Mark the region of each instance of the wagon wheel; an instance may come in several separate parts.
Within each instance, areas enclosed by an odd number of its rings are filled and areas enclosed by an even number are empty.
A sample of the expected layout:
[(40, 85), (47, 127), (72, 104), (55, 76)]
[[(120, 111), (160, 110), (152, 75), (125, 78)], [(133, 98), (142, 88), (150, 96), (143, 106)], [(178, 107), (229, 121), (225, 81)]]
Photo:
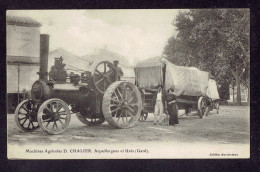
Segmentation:
[(140, 116), (142, 103), (141, 100), (141, 96), (139, 91), (137, 87), (131, 83), (129, 82), (121, 81), (117, 81), (109, 86), (104, 95), (103, 99), (102, 108), (104, 116), (107, 122), (114, 127), (119, 128), (129, 128), (135, 125), (137, 121)]
[(98, 118), (90, 118), (79, 113), (76, 114), (77, 117), (81, 122), (90, 126), (94, 126), (102, 124), (105, 120), (104, 117)]
[(50, 99), (46, 101), (40, 106), (37, 116), (37, 119), (40, 126), (43, 130), (45, 132), (49, 134), (59, 134), (65, 131), (67, 128), (69, 124), (71, 117), (70, 110), (67, 104), (63, 101), (59, 99)]
[(21, 130), (29, 132), (34, 130), (38, 128), (39, 128), (39, 126), (36, 118), (37, 114), (37, 105), (31, 100), (26, 99), (28, 100), (23, 100), (17, 107), (15, 111), (15, 121), (18, 126)]
[(140, 116), (138, 120), (141, 122), (145, 121), (146, 120), (148, 116), (148, 112), (145, 112), (145, 113), (142, 111)]
[(208, 115), (209, 111), (209, 108), (207, 104), (207, 99), (203, 97), (200, 97), (198, 103), (198, 114), (200, 118), (203, 118)]
[(110, 84), (112, 84), (115, 80), (115, 76), (114, 78), (115, 73), (113, 67), (112, 69), (113, 64), (111, 62), (105, 61), (103, 61), (97, 64), (93, 73), (93, 79), (94, 85), (99, 92), (103, 94), (105, 94), (104, 93)]

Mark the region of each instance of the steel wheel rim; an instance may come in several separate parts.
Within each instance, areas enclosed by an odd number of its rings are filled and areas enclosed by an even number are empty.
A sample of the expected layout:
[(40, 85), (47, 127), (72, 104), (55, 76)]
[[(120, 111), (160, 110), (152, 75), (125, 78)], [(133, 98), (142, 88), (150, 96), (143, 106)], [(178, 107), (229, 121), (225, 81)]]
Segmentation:
[(105, 118), (108, 123), (113, 126), (117, 128), (129, 128), (135, 125), (138, 120), (140, 116), (142, 104), (141, 95), (137, 87), (133, 84), (129, 82), (123, 81), (117, 81), (109, 86), (104, 95), (102, 105), (102, 110)]
[(43, 130), (44, 131), (49, 134), (59, 134), (65, 131), (67, 128), (70, 122), (71, 117), (69, 108), (65, 102), (59, 99), (52, 99), (45, 101), (41, 106), (37, 116), (38, 122), (40, 126)]
[(120, 84), (120, 87), (115, 89), (115, 90), (112, 95), (111, 100), (111, 102), (113, 102), (112, 106), (110, 106), (110, 111), (114, 120), (117, 124), (118, 125), (122, 127), (126, 127), (133, 122), (134, 118), (137, 114), (138, 108), (138, 101), (135, 94), (134, 95), (135, 91), (129, 84), (126, 83)]
[(15, 120), (18, 127), (24, 131), (25, 131), (29, 132), (39, 128), (39, 126), (35, 118), (36, 118), (37, 113), (35, 107), (36, 105), (32, 102), (34, 101), (28, 100), (24, 100), (18, 105), (15, 111)]

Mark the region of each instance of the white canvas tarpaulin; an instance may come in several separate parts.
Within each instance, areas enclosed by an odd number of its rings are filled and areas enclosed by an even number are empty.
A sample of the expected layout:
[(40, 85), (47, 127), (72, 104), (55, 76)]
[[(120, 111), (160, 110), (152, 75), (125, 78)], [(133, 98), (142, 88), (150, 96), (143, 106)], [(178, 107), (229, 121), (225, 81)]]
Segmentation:
[(208, 81), (209, 77), (208, 76), (208, 72), (202, 71), (194, 67), (188, 67), (178, 66), (171, 63), (165, 59), (163, 59), (163, 63), (167, 64), (166, 65), (165, 80), (165, 89), (167, 90), (170, 88), (174, 88), (174, 94), (177, 96), (183, 95), (192, 96), (197, 96), (206, 95), (206, 93), (208, 86)]
[(164, 64), (162, 62), (160, 57), (156, 57), (154, 58), (148, 59), (140, 62), (136, 65), (134, 69), (135, 73), (136, 81), (138, 87), (149, 88), (155, 88), (162, 85), (163, 83), (163, 74), (162, 69)]
[(217, 88), (216, 81), (212, 79), (210, 79), (208, 85), (208, 87), (206, 95), (214, 100), (219, 99), (219, 96)]
[(153, 67), (139, 67), (134, 69), (135, 71), (136, 76), (136, 80), (138, 87), (148, 88), (157, 87), (163, 83), (163, 78), (162, 67), (160, 66), (155, 66)]

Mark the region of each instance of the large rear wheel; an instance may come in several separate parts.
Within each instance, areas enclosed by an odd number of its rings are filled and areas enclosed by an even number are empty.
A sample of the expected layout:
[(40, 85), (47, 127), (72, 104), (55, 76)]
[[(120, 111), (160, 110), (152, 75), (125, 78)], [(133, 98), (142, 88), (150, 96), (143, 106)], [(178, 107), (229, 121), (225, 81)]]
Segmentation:
[(141, 95), (137, 87), (133, 84), (129, 82), (121, 81), (117, 81), (110, 85), (107, 89), (104, 95), (102, 104), (102, 108), (104, 116), (107, 122), (114, 127), (119, 128), (129, 128), (135, 125), (138, 120), (140, 116), (142, 104)]

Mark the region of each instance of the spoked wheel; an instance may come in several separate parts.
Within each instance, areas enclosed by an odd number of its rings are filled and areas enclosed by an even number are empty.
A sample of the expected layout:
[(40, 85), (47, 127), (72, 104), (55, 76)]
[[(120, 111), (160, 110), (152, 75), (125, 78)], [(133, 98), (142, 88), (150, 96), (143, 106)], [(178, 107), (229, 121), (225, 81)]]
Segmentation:
[(76, 114), (77, 117), (81, 122), (90, 126), (94, 126), (102, 124), (105, 120), (104, 118), (90, 118), (86, 116), (82, 115), (79, 113)]
[(131, 83), (129, 82), (121, 81), (117, 81), (109, 86), (104, 95), (103, 100), (102, 108), (104, 116), (107, 122), (114, 127), (119, 128), (129, 128), (135, 125), (140, 116), (142, 103), (141, 100), (141, 95), (137, 87)]
[(15, 111), (15, 121), (19, 128), (24, 131), (29, 132), (34, 130), (38, 128), (39, 128), (39, 126), (37, 120), (37, 105), (31, 100), (24, 100), (18, 105)]
[(207, 103), (207, 99), (203, 97), (200, 97), (198, 103), (198, 114), (200, 118), (205, 118), (203, 117), (208, 116), (209, 110), (208, 104)]
[(105, 94), (104, 93), (110, 84), (112, 84), (115, 80), (115, 72), (113, 68), (112, 69), (113, 64), (111, 62), (105, 61), (101, 61), (103, 62), (98, 63), (95, 68), (93, 74), (93, 79), (94, 85), (99, 92), (103, 94)]
[(145, 121), (146, 120), (148, 116), (148, 112), (145, 112), (145, 113), (142, 111), (140, 116), (138, 120), (141, 122)]
[(39, 124), (43, 131), (49, 134), (59, 134), (65, 131), (67, 128), (70, 122), (71, 118), (70, 110), (67, 104), (63, 101), (59, 99), (50, 99), (46, 101), (40, 106), (37, 116), (37, 119)]

